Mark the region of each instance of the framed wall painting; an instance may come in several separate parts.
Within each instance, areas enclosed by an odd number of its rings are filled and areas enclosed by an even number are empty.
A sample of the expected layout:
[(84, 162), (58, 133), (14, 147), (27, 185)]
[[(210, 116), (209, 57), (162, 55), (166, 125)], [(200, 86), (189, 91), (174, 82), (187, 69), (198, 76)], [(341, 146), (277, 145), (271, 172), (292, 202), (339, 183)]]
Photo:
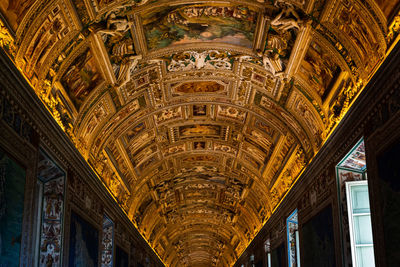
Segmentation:
[(25, 169), (0, 150), (0, 267), (10, 267), (19, 266), (21, 246), (23, 216), (26, 175)]
[(92, 225), (76, 213), (71, 210), (70, 227), (69, 254), (69, 267), (98, 267), (99, 251), (99, 231)]

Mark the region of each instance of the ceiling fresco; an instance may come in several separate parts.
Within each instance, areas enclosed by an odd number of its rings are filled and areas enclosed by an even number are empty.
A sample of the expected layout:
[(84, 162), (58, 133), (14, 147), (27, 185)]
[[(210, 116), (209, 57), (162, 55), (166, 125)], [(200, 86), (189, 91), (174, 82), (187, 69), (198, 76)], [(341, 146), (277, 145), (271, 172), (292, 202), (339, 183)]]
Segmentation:
[(398, 38), (400, 29), (400, 16), (394, 8), (399, 1), (381, 0), (225, 0), (221, 1), (111, 0), (61, 0), (31, 1), (10, 0), (1, 2), (0, 46), (7, 52), (61, 127), (70, 138), (135, 226), (167, 266), (232, 266), (274, 211), (298, 177), (335, 128)]

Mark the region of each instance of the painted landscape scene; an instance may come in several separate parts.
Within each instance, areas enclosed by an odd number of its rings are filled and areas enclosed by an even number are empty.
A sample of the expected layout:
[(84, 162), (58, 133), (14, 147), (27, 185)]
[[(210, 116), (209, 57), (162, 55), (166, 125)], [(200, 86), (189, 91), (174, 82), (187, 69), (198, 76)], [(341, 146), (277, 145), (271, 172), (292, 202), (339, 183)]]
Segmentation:
[(197, 42), (219, 42), (251, 48), (253, 41), (257, 18), (257, 13), (247, 7), (237, 6), (192, 5), (180, 5), (167, 8), (163, 7), (158, 10), (147, 13), (142, 16), (144, 30), (148, 48), (150, 50), (164, 48), (173, 45)]

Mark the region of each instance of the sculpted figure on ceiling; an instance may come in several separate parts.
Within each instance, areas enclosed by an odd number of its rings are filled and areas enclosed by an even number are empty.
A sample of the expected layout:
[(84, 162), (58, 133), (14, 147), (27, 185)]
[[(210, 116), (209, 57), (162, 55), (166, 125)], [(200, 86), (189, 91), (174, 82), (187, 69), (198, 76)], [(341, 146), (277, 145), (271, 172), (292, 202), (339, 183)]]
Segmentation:
[(271, 20), (270, 24), (275, 31), (279, 33), (290, 30), (291, 29), (295, 29), (299, 30), (300, 29), (300, 25), (302, 22), (299, 15), (295, 10), (294, 6), (288, 3), (283, 2), (278, 0), (275, 4), (277, 7), (281, 9), (280, 13), (272, 20)]
[(288, 63), (287, 60), (295, 38), (297, 35), (302, 25), (306, 25), (306, 22), (311, 22), (309, 18), (304, 15), (301, 19), (299, 13), (292, 4), (281, 1), (276, 1), (275, 6), (279, 8), (280, 12), (271, 19), (267, 19), (269, 23), (270, 27), (267, 34), (267, 41), (263, 52), (261, 49), (257, 50), (257, 55), (262, 58), (262, 62), (265, 69), (272, 73), (273, 76), (280, 77), (284, 74), (284, 66)]
[(93, 32), (101, 33), (106, 34), (113, 36), (117, 36), (115, 35), (121, 36), (127, 32), (133, 24), (134, 23), (130, 22), (125, 18), (117, 18), (117, 16), (115, 12), (114, 11), (110, 11), (105, 15), (106, 19), (106, 27), (102, 29), (103, 28), (94, 29), (93, 31), (93, 28), (88, 28)]

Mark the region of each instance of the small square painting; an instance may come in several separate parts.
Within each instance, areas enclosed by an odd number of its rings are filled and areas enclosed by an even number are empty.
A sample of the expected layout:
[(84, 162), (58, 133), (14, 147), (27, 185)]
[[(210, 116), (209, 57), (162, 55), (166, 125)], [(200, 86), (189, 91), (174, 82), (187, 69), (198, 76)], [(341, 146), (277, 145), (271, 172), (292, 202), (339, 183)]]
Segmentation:
[(193, 149), (198, 150), (205, 149), (205, 142), (194, 142), (193, 147)]
[(193, 105), (193, 116), (205, 116), (207, 115), (207, 111), (206, 107), (208, 106), (204, 105)]

